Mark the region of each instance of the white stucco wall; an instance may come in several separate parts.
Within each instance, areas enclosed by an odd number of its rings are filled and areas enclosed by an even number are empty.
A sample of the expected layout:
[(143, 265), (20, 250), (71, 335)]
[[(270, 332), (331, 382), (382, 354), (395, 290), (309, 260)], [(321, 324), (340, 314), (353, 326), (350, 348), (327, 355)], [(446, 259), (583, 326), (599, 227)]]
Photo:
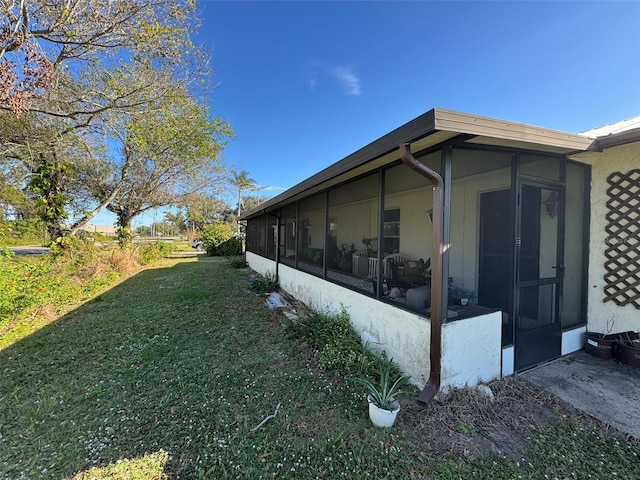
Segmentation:
[[(356, 292), (287, 266), (279, 264), (279, 284), (282, 289), (315, 311), (331, 313), (338, 313), (344, 307), (349, 314), (352, 324), (361, 337), (385, 351), (390, 358), (411, 378), (414, 384), (421, 386), (425, 384), (429, 375), (429, 357), (430, 325), (427, 318), (399, 309)], [(247, 251), (246, 258), (251, 268), (262, 275), (275, 274), (275, 262)]]
[(501, 377), (501, 312), (495, 312), (485, 315), (446, 323), (442, 327), (442, 368), (441, 372), (442, 382), (442, 388), (449, 386), (461, 387), (466, 385), (473, 386), (485, 381)]
[[(588, 291), (588, 330), (598, 332), (640, 331), (640, 311), (631, 305), (619, 306), (611, 301), (604, 303), (605, 250), (606, 246), (605, 240), (608, 235), (605, 230), (607, 207), (607, 177), (614, 172), (621, 172), (626, 173), (633, 169), (640, 168), (640, 143), (636, 143), (607, 149), (602, 152), (593, 152), (577, 155), (573, 159), (592, 165), (591, 204), (591, 214), (589, 252)], [(640, 238), (636, 240), (640, 249)]]
[[(336, 313), (345, 308), (356, 331), (366, 340), (383, 349), (405, 373), (411, 376), (412, 383), (422, 387), (429, 378), (430, 321), (425, 318), (281, 264), (279, 268), (279, 279), (281, 288), (316, 311)], [(500, 357), (501, 319), (500, 312), (475, 318), (447, 323), (443, 327), (442, 388), (450, 385), (461, 386), (466, 384), (475, 385), (479, 380), (487, 381), (500, 375)], [(250, 267), (262, 275), (275, 274), (275, 262), (247, 251), (246, 257)]]

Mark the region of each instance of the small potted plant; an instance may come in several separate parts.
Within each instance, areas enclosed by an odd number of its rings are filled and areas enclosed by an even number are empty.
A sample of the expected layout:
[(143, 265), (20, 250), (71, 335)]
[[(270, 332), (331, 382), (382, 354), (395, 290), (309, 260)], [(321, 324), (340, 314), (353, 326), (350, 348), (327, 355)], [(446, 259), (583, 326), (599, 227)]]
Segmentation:
[(625, 332), (621, 334), (617, 342), (617, 359), (622, 363), (636, 368), (640, 368), (640, 341), (638, 333), (630, 331), (631, 332)]
[(461, 305), (465, 306), (469, 304), (469, 299), (473, 297), (473, 293), (465, 290), (450, 283), (448, 290), (449, 303), (452, 305)]
[(637, 332), (630, 331), (617, 333), (606, 333), (586, 332), (585, 352), (602, 359), (611, 359), (617, 356), (616, 353), (616, 344), (618, 355), (620, 352), (620, 345), (627, 343), (632, 343), (640, 338)]
[(354, 380), (364, 386), (368, 390), (369, 413), (370, 418), (373, 424), (379, 427), (389, 427), (393, 425), (400, 409), (400, 406), (397, 400), (397, 396), (403, 393), (403, 388), (407, 385), (409, 377), (405, 375), (393, 375), (393, 362), (390, 360), (381, 365), (378, 382), (371, 382), (370, 380), (362, 378), (355, 378)]

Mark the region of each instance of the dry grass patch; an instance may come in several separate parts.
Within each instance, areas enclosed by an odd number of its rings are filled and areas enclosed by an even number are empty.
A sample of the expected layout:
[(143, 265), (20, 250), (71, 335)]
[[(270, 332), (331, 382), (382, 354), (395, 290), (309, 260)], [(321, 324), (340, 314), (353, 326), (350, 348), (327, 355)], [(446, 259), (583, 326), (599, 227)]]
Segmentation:
[(518, 460), (525, 456), (528, 442), (532, 434), (531, 425), (552, 426), (558, 417), (558, 410), (565, 408), (556, 397), (539, 389), (528, 382), (512, 377), (506, 377), (488, 384), (494, 394), (494, 399), (490, 399), (473, 388), (454, 389), (447, 395), (434, 400), (425, 408), (420, 407), (414, 402), (408, 402), (402, 414), (402, 420), (414, 434), (417, 442), (436, 454), (452, 454), (472, 459), (491, 453)]
[(129, 275), (137, 271), (140, 267), (135, 254), (130, 249), (114, 249), (110, 251), (108, 258), (109, 263), (115, 271), (122, 275)]

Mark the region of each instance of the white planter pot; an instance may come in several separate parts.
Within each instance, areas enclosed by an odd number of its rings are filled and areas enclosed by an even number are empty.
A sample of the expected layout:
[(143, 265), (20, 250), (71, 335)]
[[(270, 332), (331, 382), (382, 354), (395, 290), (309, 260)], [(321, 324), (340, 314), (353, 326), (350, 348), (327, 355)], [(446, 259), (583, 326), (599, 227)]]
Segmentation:
[(369, 397), (369, 415), (372, 422), (375, 426), (382, 427), (391, 427), (394, 423), (396, 419), (398, 413), (400, 409), (398, 402), (394, 402), (394, 410), (391, 411), (383, 409), (379, 407), (372, 402)]

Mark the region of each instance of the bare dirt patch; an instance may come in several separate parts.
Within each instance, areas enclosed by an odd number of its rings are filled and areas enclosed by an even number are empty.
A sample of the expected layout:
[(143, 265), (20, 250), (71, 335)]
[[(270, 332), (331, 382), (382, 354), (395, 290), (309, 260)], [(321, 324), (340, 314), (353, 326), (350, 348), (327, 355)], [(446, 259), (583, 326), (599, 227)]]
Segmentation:
[(453, 389), (448, 394), (437, 397), (426, 407), (421, 407), (411, 400), (405, 400), (400, 419), (419, 444), (436, 454), (452, 454), (466, 458), (474, 458), (492, 453), (520, 460), (525, 454), (527, 443), (531, 435), (531, 425), (539, 426), (552, 425), (565, 407), (558, 398), (540, 389), (526, 381), (513, 377), (506, 377), (488, 384), (494, 395), (493, 400), (472, 388)]

